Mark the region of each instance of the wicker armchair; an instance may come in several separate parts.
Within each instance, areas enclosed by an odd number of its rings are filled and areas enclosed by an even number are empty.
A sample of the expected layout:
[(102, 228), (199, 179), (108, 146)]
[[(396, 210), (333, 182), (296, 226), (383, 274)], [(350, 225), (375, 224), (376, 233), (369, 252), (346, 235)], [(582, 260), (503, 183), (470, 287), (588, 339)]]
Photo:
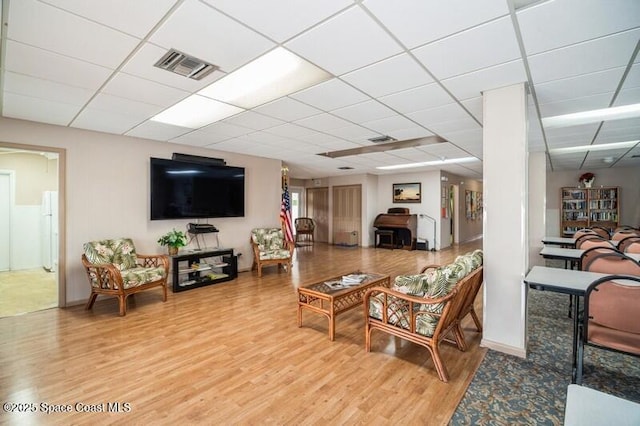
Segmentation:
[(470, 312), (468, 306), (473, 299), (483, 280), (482, 254), (479, 250), (471, 254), (460, 256), (454, 263), (436, 268), (423, 274), (400, 276), (396, 277), (393, 288), (376, 287), (367, 291), (364, 296), (365, 322), (365, 348), (368, 353), (371, 349), (371, 335), (373, 330), (378, 330), (410, 341), (424, 347), (429, 351), (441, 381), (448, 382), (449, 375), (440, 354), (439, 344), (443, 341), (455, 344), (460, 351), (466, 351), (467, 345), (460, 324), (461, 319)]
[(281, 228), (256, 228), (251, 231), (250, 242), (253, 250), (254, 258), (252, 269), (258, 269), (258, 277), (262, 277), (262, 266), (277, 265), (279, 270), (285, 265), (288, 273), (291, 271), (293, 252), (295, 244), (285, 240), (283, 232)]
[(84, 244), (84, 253), (81, 258), (91, 286), (91, 294), (85, 307), (87, 310), (91, 309), (98, 295), (114, 296), (118, 298), (120, 316), (126, 315), (126, 301), (127, 297), (136, 293), (156, 287), (161, 287), (163, 294), (163, 301), (167, 301), (167, 278), (169, 274), (169, 258), (165, 255), (145, 255), (136, 253), (135, 247), (132, 240), (127, 238), (88, 242)]
[(295, 229), (295, 240), (296, 244), (299, 240), (299, 236), (306, 235), (313, 244), (314, 240), (315, 223), (312, 218), (302, 217), (300, 218), (296, 218), (294, 223)]

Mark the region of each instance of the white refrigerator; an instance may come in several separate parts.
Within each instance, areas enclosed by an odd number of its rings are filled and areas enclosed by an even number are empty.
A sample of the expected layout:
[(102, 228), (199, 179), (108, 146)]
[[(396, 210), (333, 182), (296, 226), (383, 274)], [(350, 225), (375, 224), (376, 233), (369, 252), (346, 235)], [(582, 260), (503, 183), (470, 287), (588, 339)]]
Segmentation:
[(54, 272), (57, 270), (58, 256), (58, 241), (59, 237), (58, 224), (58, 191), (44, 191), (42, 203), (42, 260), (44, 269), (50, 272)]

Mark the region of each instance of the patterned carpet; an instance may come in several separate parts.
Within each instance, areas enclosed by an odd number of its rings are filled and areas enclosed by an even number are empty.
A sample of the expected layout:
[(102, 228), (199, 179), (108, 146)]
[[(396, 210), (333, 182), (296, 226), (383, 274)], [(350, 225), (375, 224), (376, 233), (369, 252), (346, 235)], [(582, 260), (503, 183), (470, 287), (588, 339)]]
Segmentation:
[[(529, 336), (528, 359), (524, 359), (489, 350), (451, 420), (450, 425), (562, 425), (564, 418), (564, 411), (567, 387), (571, 380), (571, 356), (572, 320), (567, 316), (568, 306), (568, 296), (554, 293), (531, 290), (529, 294)], [(636, 402), (640, 402), (640, 361), (635, 357), (587, 347), (585, 351), (585, 361), (583, 385)]]

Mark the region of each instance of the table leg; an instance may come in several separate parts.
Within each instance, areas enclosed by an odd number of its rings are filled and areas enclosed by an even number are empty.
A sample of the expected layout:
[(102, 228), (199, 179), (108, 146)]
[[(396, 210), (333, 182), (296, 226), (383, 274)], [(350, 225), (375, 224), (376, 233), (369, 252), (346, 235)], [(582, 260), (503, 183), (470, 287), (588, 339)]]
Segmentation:
[(572, 379), (571, 383), (576, 383), (577, 367), (577, 353), (578, 333), (579, 319), (578, 321), (579, 309), (579, 296), (571, 296), (575, 298), (573, 309), (573, 330), (572, 353)]
[(302, 327), (302, 307), (298, 302), (297, 315), (298, 327)]

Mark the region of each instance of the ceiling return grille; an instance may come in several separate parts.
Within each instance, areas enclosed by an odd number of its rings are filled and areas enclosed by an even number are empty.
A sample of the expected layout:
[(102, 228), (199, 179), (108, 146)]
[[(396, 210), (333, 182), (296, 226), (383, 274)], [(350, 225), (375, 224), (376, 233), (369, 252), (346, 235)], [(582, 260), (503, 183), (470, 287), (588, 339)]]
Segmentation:
[(200, 80), (220, 67), (206, 62), (197, 58), (188, 55), (175, 49), (171, 49), (159, 60), (153, 66), (196, 80)]

